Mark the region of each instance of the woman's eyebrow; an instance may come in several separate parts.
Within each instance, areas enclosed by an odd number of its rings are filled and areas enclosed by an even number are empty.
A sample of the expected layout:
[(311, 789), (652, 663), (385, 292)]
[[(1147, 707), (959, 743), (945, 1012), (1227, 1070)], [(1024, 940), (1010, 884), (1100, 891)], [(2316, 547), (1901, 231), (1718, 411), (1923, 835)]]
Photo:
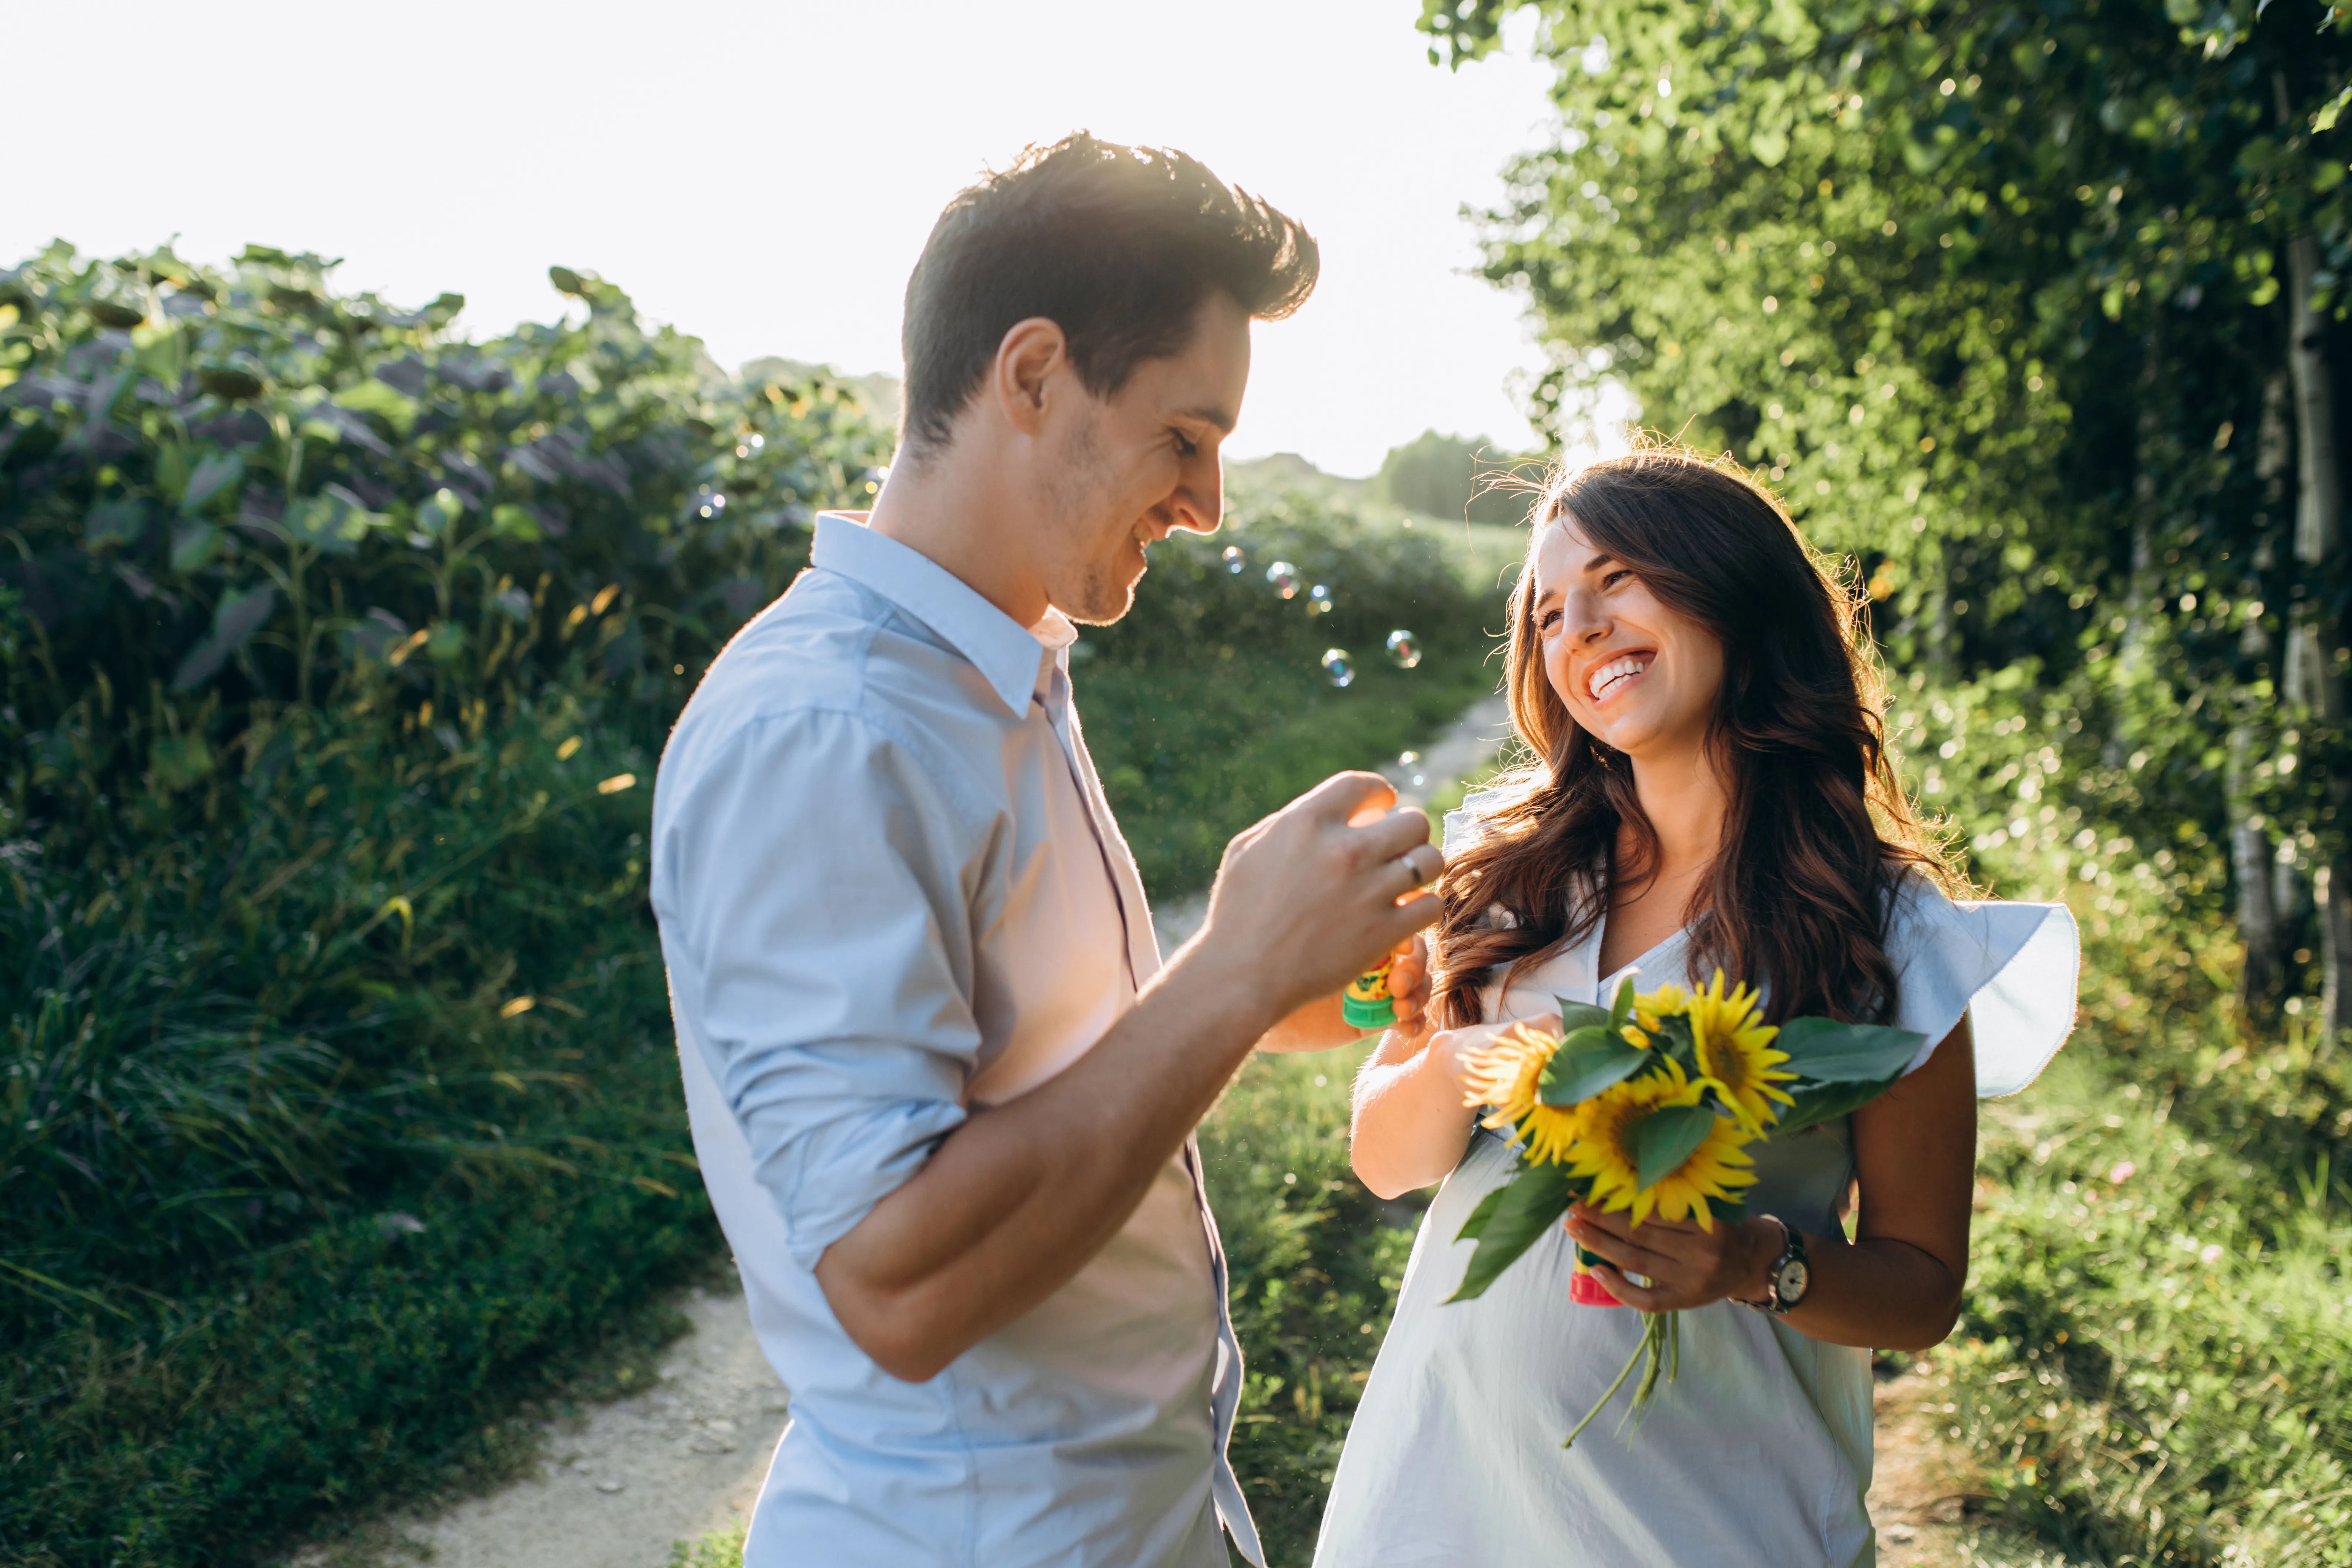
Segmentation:
[(1587, 574), (1600, 569), (1604, 566), (1615, 563), (1615, 557), (1604, 552), (1594, 555), (1586, 563), (1583, 569)]

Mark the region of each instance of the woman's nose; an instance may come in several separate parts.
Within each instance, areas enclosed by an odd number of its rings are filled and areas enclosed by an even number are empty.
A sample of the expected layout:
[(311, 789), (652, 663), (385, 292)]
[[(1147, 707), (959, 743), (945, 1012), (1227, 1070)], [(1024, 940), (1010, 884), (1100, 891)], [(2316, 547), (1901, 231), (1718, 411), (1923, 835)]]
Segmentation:
[(1597, 594), (1579, 588), (1568, 595), (1563, 608), (1562, 632), (1574, 643), (1588, 642), (1606, 636), (1612, 627)]

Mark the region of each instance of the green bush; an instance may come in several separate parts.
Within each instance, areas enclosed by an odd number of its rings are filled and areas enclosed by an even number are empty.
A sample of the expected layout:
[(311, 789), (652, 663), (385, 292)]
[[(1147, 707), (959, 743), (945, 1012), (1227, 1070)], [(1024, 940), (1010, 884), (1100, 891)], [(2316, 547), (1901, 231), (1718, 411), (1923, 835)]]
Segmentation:
[(60, 247), (0, 279), (0, 956), (23, 980), (0, 1008), (0, 1554), (12, 1562), (185, 1563), (247, 1559), (321, 1510), (429, 1483), (498, 1449), (499, 1416), (615, 1325), (645, 1324), (652, 1288), (705, 1261), (718, 1240), (688, 1149), (644, 876), (653, 751), (718, 642), (803, 563), (809, 509), (862, 498), (888, 437), (830, 383), (730, 386), (676, 332), (647, 333), (612, 286), (558, 269), (576, 317), (476, 345), (449, 331), (455, 296), (416, 313), (329, 293), (318, 258), (251, 249), (226, 273), (156, 254), (83, 265)]
[(1987, 1108), (1970, 1286), (1958, 1343), (1936, 1358), (1950, 1391), (1946, 1435), (1965, 1444), (1982, 1472), (1995, 1517), (2073, 1555), (2115, 1564), (2352, 1563), (2352, 1434), (2341, 1383), (2352, 1343), (2351, 1061), (2325, 1050), (2294, 1001), (2282, 1028), (2247, 1012), (2236, 994), (2240, 944), (2222, 915), (2227, 871), (2199, 824), (2167, 818), (2157, 773), (2180, 763), (2139, 751), (2084, 768), (2057, 738), (2116, 724), (2116, 715), (2066, 691), (2036, 689), (2025, 670), (1960, 688), (1899, 691), (1895, 718), (1932, 804), (1942, 805), (1981, 876), (2007, 897), (2065, 898), (2082, 920), (2086, 954), (2077, 1034), (2044, 1079), (2020, 1099)]

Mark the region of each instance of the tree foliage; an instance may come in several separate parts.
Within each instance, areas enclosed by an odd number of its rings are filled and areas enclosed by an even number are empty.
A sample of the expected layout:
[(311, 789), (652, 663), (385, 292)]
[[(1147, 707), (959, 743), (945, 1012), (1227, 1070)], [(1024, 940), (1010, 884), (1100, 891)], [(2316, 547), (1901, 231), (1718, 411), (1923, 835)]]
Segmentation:
[(1527, 493), (1508, 481), (1524, 460), (1500, 451), (1484, 437), (1470, 439), (1429, 430), (1412, 441), (1388, 450), (1377, 477), (1378, 487), (1394, 505), (1436, 517), (1500, 524), (1520, 522), (1527, 511)]
[[(2236, 849), (2240, 902), (2289, 903), (2250, 957), (2256, 993), (2301, 982), (2291, 950), (2328, 946), (2329, 1016), (2352, 1005), (2336, 975), (2352, 955), (2329, 918), (2308, 942), (2291, 906), (2343, 858), (2345, 593), (2330, 386), (2352, 241), (2343, 181), (2352, 134), (2338, 127), (2352, 51), (2336, 12), (2289, 3), (2208, 11), (2144, 0), (1858, 0), (1801, 7), (1772, 0), (1428, 5), (1423, 26), (1457, 66), (1494, 47), (1507, 12), (1534, 12), (1537, 47), (1557, 65), (1558, 142), (1517, 165), (1510, 205), (1488, 216), (1488, 275), (1530, 294), (1559, 352), (1540, 399), (1555, 425), (1607, 377), (1633, 389), (1651, 423), (1732, 453), (1769, 477), (1816, 542), (1851, 556), (1875, 606), (1874, 631), (1898, 664), (1939, 683), (2014, 669), (2074, 715), (2055, 745), (2076, 798), (2140, 838), (2210, 858)], [(2051, 810), (2028, 805), (2019, 819), (2035, 833), (2060, 827)]]

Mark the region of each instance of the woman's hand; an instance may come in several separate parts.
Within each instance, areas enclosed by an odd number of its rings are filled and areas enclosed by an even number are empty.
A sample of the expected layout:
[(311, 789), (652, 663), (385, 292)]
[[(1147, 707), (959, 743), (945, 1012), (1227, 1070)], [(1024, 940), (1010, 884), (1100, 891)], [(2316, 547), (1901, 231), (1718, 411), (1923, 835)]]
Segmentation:
[(1442, 1181), (1460, 1161), (1473, 1129), (1473, 1112), (1465, 1101), (1465, 1060), (1508, 1025), (1480, 1025), (1454, 1030), (1430, 1030), (1428, 1013), (1422, 1013), (1419, 1027), (1391, 1028), (1360, 1074), (1355, 1088), (1351, 1130), (1351, 1162), (1358, 1176), (1375, 1195), (1387, 1199)]
[(1427, 1011), (1433, 982), (1425, 937), (1416, 934), (1407, 945), (1398, 950), (1389, 974), (1390, 993), (1397, 1020), (1395, 1027), (1414, 1032)]
[[(1767, 1292), (1766, 1275), (1782, 1243), (1777, 1224), (1759, 1215), (1738, 1224), (1717, 1221), (1709, 1231), (1692, 1221), (1650, 1220), (1635, 1226), (1627, 1213), (1601, 1213), (1579, 1203), (1570, 1208), (1565, 1227), (1575, 1241), (1605, 1260), (1593, 1270), (1612, 1295), (1626, 1305), (1652, 1312), (1687, 1310), (1727, 1299), (1761, 1300)], [(1624, 1277), (1630, 1272), (1651, 1279), (1648, 1287), (1634, 1285)]]

